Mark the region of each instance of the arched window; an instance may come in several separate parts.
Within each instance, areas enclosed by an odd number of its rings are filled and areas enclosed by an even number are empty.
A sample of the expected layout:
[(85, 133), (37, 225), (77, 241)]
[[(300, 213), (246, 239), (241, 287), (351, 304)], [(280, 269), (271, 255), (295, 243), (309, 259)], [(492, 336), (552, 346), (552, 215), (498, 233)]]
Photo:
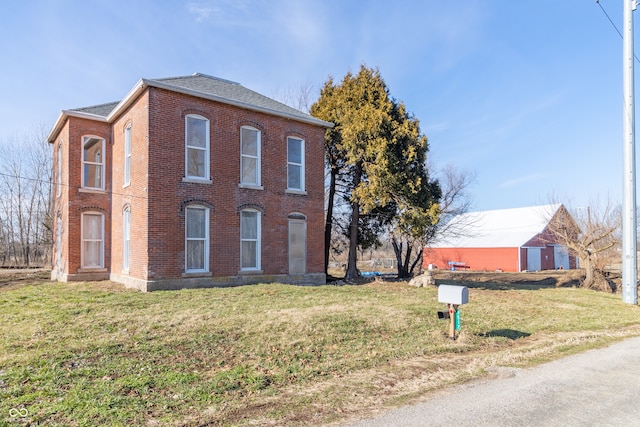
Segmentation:
[(123, 260), (122, 269), (128, 272), (130, 265), (130, 214), (131, 214), (129, 206), (126, 206), (123, 211)]
[(287, 190), (300, 191), (300, 192), (305, 191), (305, 167), (304, 144), (304, 140), (294, 137), (287, 137)]
[(240, 210), (240, 221), (241, 253), (241, 270), (261, 270), (261, 212), (251, 209)]
[(57, 195), (58, 196), (60, 196), (62, 192), (62, 161), (63, 157), (62, 148), (62, 141), (60, 141), (58, 145), (56, 163), (57, 161), (56, 173)]
[(83, 142), (82, 165), (82, 187), (90, 189), (104, 190), (105, 157), (104, 153), (105, 149), (105, 139), (93, 136), (83, 136)]
[(255, 128), (244, 126), (241, 129), (241, 138), (240, 145), (241, 157), (240, 180), (241, 184), (255, 186), (261, 186), (261, 132)]
[(84, 212), (81, 217), (81, 233), (82, 239), (81, 262), (83, 268), (103, 268), (104, 264), (104, 215), (98, 212)]
[(185, 213), (185, 272), (209, 272), (209, 208), (197, 205), (186, 206)]
[(124, 131), (124, 170), (124, 185), (130, 184), (131, 158), (131, 147), (132, 125), (128, 124)]
[(62, 271), (62, 234), (63, 236), (62, 229), (62, 219), (61, 215), (57, 215), (56, 218), (56, 261), (57, 271), (60, 272)]
[(193, 179), (209, 180), (210, 175), (209, 170), (210, 147), (209, 134), (209, 120), (199, 115), (187, 115), (185, 119), (185, 177)]

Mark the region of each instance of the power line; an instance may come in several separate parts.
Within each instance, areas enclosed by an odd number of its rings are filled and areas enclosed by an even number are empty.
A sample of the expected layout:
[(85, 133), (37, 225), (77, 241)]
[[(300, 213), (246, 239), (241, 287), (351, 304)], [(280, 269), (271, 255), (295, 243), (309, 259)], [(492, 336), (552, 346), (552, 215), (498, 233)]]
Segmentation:
[[(38, 178), (34, 178), (22, 176), (17, 176), (10, 174), (0, 172), (0, 176), (16, 179), (20, 179), (35, 182), (40, 184), (47, 183), (49, 179)], [(107, 194), (126, 197), (136, 198), (146, 200), (148, 200), (148, 196), (142, 196), (131, 194), (120, 193), (112, 190), (111, 191), (103, 190), (97, 190), (102, 193)], [(73, 186), (68, 184), (60, 183), (60, 186), (67, 187), (71, 190), (77, 189), (78, 190), (84, 187), (79, 186)], [(51, 186), (54, 187), (59, 184), (51, 181)]]
[[(599, 0), (595, 0), (598, 5), (608, 20), (616, 31), (622, 40), (623, 39), (624, 39), (623, 35), (602, 5)], [(640, 60), (636, 55), (634, 51), (634, 57), (637, 62), (640, 63)]]

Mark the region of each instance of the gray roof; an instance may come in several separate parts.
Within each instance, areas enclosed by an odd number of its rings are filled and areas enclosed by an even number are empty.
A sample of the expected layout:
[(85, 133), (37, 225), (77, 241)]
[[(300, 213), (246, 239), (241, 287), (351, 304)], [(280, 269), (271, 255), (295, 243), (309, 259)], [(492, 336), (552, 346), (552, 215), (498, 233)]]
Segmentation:
[(120, 102), (112, 102), (110, 103), (102, 104), (98, 105), (73, 109), (69, 111), (71, 111), (99, 116), (106, 118), (115, 108)]
[[(193, 75), (155, 79), (141, 79), (144, 85), (187, 94), (194, 96), (234, 105), (240, 107), (272, 114), (323, 126), (330, 126), (331, 124), (318, 119), (296, 109), (246, 88), (239, 83), (199, 73)], [(94, 115), (107, 118), (123, 101), (73, 109), (69, 111)]]
[(248, 108), (256, 107), (263, 111), (288, 116), (292, 118), (298, 118), (306, 121), (313, 120), (318, 120), (307, 114), (247, 88), (246, 88), (239, 83), (199, 73), (195, 73), (194, 75), (178, 77), (156, 79), (147, 81), (151, 86), (153, 82), (160, 83), (158, 86), (168, 85), (192, 91), (195, 96), (201, 94), (206, 98), (214, 97), (222, 102), (229, 101), (233, 104), (239, 106), (245, 106)]

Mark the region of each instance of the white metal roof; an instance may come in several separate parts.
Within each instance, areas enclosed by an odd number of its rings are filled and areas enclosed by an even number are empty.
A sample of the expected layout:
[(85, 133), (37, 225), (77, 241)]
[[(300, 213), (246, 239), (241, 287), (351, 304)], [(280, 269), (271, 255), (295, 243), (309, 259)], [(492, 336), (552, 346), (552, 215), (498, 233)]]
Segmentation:
[(535, 236), (543, 231), (551, 219), (562, 205), (557, 204), (539, 206), (467, 213), (456, 216), (448, 224), (445, 232), (430, 246), (436, 248), (492, 248), (521, 247)]

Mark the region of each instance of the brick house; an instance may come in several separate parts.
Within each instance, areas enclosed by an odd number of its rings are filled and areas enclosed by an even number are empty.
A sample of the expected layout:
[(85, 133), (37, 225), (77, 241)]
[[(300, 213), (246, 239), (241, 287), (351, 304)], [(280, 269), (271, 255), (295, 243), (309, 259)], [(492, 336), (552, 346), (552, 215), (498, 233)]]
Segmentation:
[(324, 131), (332, 125), (248, 89), (237, 83), (197, 73), (191, 76), (157, 79), (141, 79), (120, 102), (62, 111), (48, 137), (53, 149), (54, 250), (52, 279), (61, 281), (109, 279), (144, 291), (271, 282), (325, 284), (323, 265), (324, 193)]

